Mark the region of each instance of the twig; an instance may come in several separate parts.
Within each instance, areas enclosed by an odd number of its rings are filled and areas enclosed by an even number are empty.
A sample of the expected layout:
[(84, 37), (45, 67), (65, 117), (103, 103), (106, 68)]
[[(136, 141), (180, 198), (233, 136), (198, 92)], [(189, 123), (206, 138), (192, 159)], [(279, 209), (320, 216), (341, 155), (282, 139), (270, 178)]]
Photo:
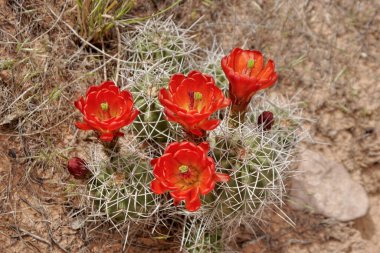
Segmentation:
[[(108, 80), (107, 73), (107, 65), (105, 64), (103, 64), (103, 76), (104, 80)], [(103, 37), (101, 37), (101, 40), (102, 50), (105, 51), (105, 49)], [(104, 54), (102, 55), (103, 59), (103, 62), (106, 62), (106, 58)]]
[(66, 253), (69, 253), (69, 251), (68, 251), (64, 248), (55, 240), (51, 234), (51, 231), (49, 231), (49, 236), (51, 240), (54, 244), (55, 245), (61, 250)]
[(13, 225), (12, 228), (13, 229), (19, 232), (21, 232), (24, 234), (14, 235), (10, 236), (13, 238), (16, 238), (26, 236), (30, 236), (37, 240), (42, 242), (50, 246), (53, 246), (50, 244), (52, 243), (47, 240), (26, 230), (24, 229)]
[(118, 23), (117, 22), (115, 26), (117, 35), (118, 42), (118, 46), (117, 63), (115, 75), (115, 82), (117, 86), (119, 75), (120, 69), (120, 65), (121, 49), (121, 40), (120, 31), (118, 25)]

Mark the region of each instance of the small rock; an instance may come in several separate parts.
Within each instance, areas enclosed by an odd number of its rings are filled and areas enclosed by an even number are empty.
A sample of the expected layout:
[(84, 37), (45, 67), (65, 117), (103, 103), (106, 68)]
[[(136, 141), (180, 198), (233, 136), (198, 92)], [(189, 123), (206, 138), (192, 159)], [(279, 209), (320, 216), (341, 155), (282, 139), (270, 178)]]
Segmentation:
[(8, 81), (11, 77), (10, 73), (8, 71), (2, 70), (4, 71), (0, 71), (0, 80), (4, 81)]
[(369, 206), (369, 200), (367, 194), (362, 186), (353, 180), (343, 165), (334, 161), (327, 159), (320, 153), (307, 150), (302, 155), (299, 167), (300, 173), (292, 178), (292, 188), (290, 192), (290, 199), (289, 203), (293, 208), (300, 209), (307, 209), (312, 211), (340, 221), (349, 221), (364, 216), (368, 212)]
[(266, 251), (268, 247), (267, 246), (263, 240), (256, 240), (254, 241), (248, 242), (243, 245), (242, 253), (261, 253), (268, 252)]
[(75, 230), (77, 230), (81, 228), (85, 225), (85, 221), (82, 219), (75, 219), (71, 224), (71, 228)]

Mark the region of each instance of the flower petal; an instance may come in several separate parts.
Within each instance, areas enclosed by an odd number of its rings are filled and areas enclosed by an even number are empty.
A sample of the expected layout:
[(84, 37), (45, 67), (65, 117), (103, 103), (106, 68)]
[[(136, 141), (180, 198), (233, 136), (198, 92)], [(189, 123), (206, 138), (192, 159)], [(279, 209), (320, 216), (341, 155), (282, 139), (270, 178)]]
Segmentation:
[(214, 175), (215, 181), (220, 182), (226, 182), (230, 180), (230, 176), (228, 174), (222, 173), (215, 173), (215, 177)]
[(76, 122), (75, 124), (78, 129), (85, 130), (92, 130), (93, 128), (86, 123), (84, 122)]
[(191, 202), (187, 201), (185, 202), (185, 206), (188, 211), (193, 212), (197, 211), (201, 206), (201, 202), (199, 198), (199, 195), (195, 200)]
[(210, 146), (208, 142), (203, 142), (199, 144), (198, 147), (202, 149), (204, 153), (208, 153)]
[(112, 133), (101, 133), (100, 137), (98, 138), (101, 140), (107, 142), (111, 142), (113, 140), (114, 136), (114, 134)]
[(209, 120), (205, 121), (201, 124), (198, 126), (204, 130), (212, 130), (216, 128), (220, 123), (220, 120)]
[(162, 194), (166, 192), (168, 190), (157, 180), (153, 180), (151, 183), (151, 188), (154, 193), (158, 194)]
[(186, 200), (192, 202), (199, 200), (199, 187), (194, 187), (189, 193), (189, 199)]
[(76, 101), (74, 103), (75, 107), (80, 111), (83, 112), (83, 109), (85, 102), (83, 97), (81, 97)]
[(178, 74), (174, 74), (171, 78), (169, 82), (169, 89), (171, 93), (177, 92), (176, 91), (177, 87), (179, 86), (186, 77), (183, 74), (179, 73)]

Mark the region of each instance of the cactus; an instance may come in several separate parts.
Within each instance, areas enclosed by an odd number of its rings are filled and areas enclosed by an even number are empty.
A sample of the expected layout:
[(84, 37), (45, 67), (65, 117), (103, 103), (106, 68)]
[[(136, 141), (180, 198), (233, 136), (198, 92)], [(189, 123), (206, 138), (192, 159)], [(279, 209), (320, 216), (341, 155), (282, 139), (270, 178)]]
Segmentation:
[(207, 59), (202, 62), (202, 70), (210, 75), (214, 77), (216, 83), (220, 88), (226, 92), (228, 88), (228, 82), (226, 77), (220, 65), (221, 59), (223, 55), (223, 53), (222, 49), (217, 46), (218, 45), (213, 44), (211, 49), (206, 51), (205, 52), (206, 58)]
[[(163, 210), (173, 203), (156, 196), (149, 190), (149, 185), (153, 178), (152, 172), (149, 163), (151, 159), (160, 154), (166, 144), (180, 138), (181, 133), (176, 126), (165, 120), (161, 106), (156, 98), (159, 89), (166, 86), (171, 75), (178, 72), (188, 71), (196, 65), (198, 47), (190, 38), (189, 30), (179, 28), (170, 18), (166, 20), (150, 20), (135, 26), (122, 35), (126, 51), (121, 73), (122, 89), (128, 89), (132, 92), (135, 102), (135, 107), (139, 109), (140, 113), (133, 123), (132, 130), (134, 136), (125, 143), (119, 147), (121, 154), (116, 150), (93, 148), (90, 162), (93, 176), (88, 182), (86, 192), (84, 194), (90, 202), (90, 214), (95, 217), (110, 221), (116, 225), (136, 221), (148, 223), (155, 213), (159, 205)], [(110, 161), (107, 155), (112, 157)]]
[[(130, 155), (121, 155), (113, 159), (112, 163), (106, 160), (95, 166), (90, 166), (93, 175), (87, 185), (88, 192), (87, 196), (90, 202), (92, 216), (100, 216), (111, 221), (116, 224), (125, 222), (147, 220), (154, 215), (157, 204), (157, 198), (150, 190), (146, 182), (152, 181), (153, 176), (150, 170), (147, 170), (149, 161), (137, 154), (130, 151)], [(95, 152), (102, 152), (99, 149)], [(98, 153), (94, 155), (100, 156)]]
[[(194, 229), (184, 229), (184, 236), (180, 239), (185, 240), (184, 246), (188, 252), (227, 252), (226, 242), (236, 234), (240, 224), (251, 224), (260, 220), (264, 208), (270, 205), (281, 205), (285, 190), (284, 181), (290, 174), (289, 167), (295, 155), (294, 145), (301, 139), (302, 133), (299, 127), (303, 119), (297, 118), (298, 112), (293, 105), (284, 106), (284, 101), (279, 100), (271, 101), (264, 97), (259, 97), (255, 102), (255, 106), (248, 115), (248, 120), (238, 129), (230, 129), (226, 118), (218, 129), (209, 136), (209, 140), (211, 147), (211, 153), (216, 162), (219, 172), (230, 173), (231, 179), (228, 183), (217, 186), (214, 191), (205, 196), (202, 201), (202, 209), (196, 213), (184, 212), (180, 215), (187, 215), (187, 222), (192, 224), (187, 226)], [(256, 125), (258, 115), (264, 110), (273, 111), (276, 116), (276, 123), (271, 131), (265, 132)]]
[(161, 88), (166, 87), (171, 75), (180, 72), (189, 72), (196, 64), (198, 47), (190, 38), (189, 30), (179, 28), (170, 18), (164, 21), (156, 20), (151, 20), (136, 27), (134, 31), (127, 32), (124, 36), (125, 47), (128, 49), (127, 62), (124, 67), (126, 70), (122, 76), (127, 77), (127, 82), (135, 98), (137, 108), (140, 110), (140, 114), (134, 124), (134, 131), (141, 141), (147, 141), (155, 142), (159, 144), (166, 143), (170, 140), (174, 133), (170, 130), (172, 127), (170, 123), (165, 120), (159, 103), (157, 99), (158, 92)]
[[(185, 230), (187, 240), (185, 246), (189, 252), (220, 252), (226, 249), (214, 239), (214, 249), (209, 248), (209, 242), (205, 238), (222, 238), (223, 243), (235, 233), (240, 224), (249, 223), (260, 220), (260, 215), (266, 206), (271, 205), (282, 204), (282, 197), (285, 191), (284, 180), (291, 175), (289, 168), (295, 154), (295, 145), (303, 138), (303, 132), (301, 128), (302, 120), (297, 104), (280, 97), (269, 98), (262, 94), (256, 96), (250, 105), (250, 109), (247, 113), (245, 122), (240, 122), (239, 128), (231, 128), (228, 121), (229, 110), (219, 112), (219, 118), (223, 120), (220, 126), (210, 134), (208, 140), (211, 146), (211, 153), (220, 172), (229, 173), (232, 178), (228, 183), (217, 186), (213, 192), (205, 196), (202, 202), (202, 209), (198, 214), (186, 213), (190, 220), (197, 223), (196, 228), (204, 227), (202, 235)], [(212, 63), (221, 61), (222, 53), (208, 53), (210, 62), (206, 61), (203, 66), (219, 80), (218, 86), (228, 89), (228, 81), (217, 73), (222, 73), (220, 65)], [(258, 116), (264, 111), (271, 111), (275, 116), (275, 123), (270, 131), (266, 131), (257, 125)], [(197, 224), (202, 215), (201, 224)]]
[[(187, 139), (178, 126), (166, 121), (157, 98), (158, 90), (167, 86), (170, 75), (180, 72), (186, 74), (193, 69), (198, 69), (215, 77), (217, 85), (227, 93), (228, 84), (220, 65), (222, 50), (202, 50), (192, 41), (188, 30), (180, 29), (169, 18), (167, 20), (150, 20), (135, 27), (122, 35), (125, 49), (125, 58), (121, 66), (121, 75), (122, 89), (128, 89), (134, 94), (135, 106), (141, 111), (127, 135), (127, 144), (121, 145), (117, 158), (92, 167), (93, 176), (89, 181), (86, 195), (90, 201), (91, 216), (99, 216), (116, 224), (128, 224), (132, 221), (150, 225), (150, 231), (170, 237), (177, 237), (183, 249), (189, 252), (220, 252), (225, 250), (226, 239), (231, 238), (240, 224), (247, 224), (258, 221), (264, 208), (270, 205), (281, 205), (284, 192), (284, 181), (290, 174), (289, 168), (295, 153), (295, 144), (302, 138), (300, 127), (302, 120), (296, 105), (275, 97), (268, 98), (263, 94), (256, 95), (243, 121), (235, 122), (231, 128), (230, 109), (219, 111), (217, 116), (221, 121), (220, 126), (210, 133), (207, 140), (211, 147), (209, 155), (215, 160), (217, 171), (229, 174), (231, 178), (227, 183), (218, 184), (213, 191), (202, 197), (202, 208), (193, 214), (183, 209), (181, 204), (177, 207), (173, 206), (173, 201), (165, 195), (154, 195), (149, 188), (153, 175), (149, 162), (162, 154), (169, 142)], [(275, 121), (270, 130), (257, 126), (257, 119), (264, 110), (274, 113)], [(198, 55), (205, 55), (204, 60), (198, 59)], [(99, 164), (94, 160), (89, 164)]]

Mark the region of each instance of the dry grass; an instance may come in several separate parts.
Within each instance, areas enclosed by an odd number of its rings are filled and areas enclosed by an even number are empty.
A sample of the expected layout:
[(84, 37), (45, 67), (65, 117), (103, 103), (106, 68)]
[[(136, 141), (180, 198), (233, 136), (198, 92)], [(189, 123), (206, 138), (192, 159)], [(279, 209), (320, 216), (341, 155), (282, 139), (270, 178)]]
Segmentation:
[[(72, 102), (87, 86), (118, 75), (118, 38), (106, 48), (78, 46), (79, 37), (75, 33), (75, 4), (71, 1), (1, 0), (0, 5), (0, 140), (1, 163), (0, 168), (0, 252), (79, 252), (119, 252), (125, 239), (114, 232), (109, 232), (106, 224), (92, 232), (83, 227), (80, 217), (74, 217), (77, 210), (73, 210), (76, 199), (67, 199), (62, 182), (70, 180), (62, 165), (68, 155), (77, 152), (84, 144), (78, 142), (78, 134), (72, 124), (75, 118)], [(207, 47), (212, 47), (213, 34), (226, 50), (243, 44), (247, 47), (260, 49), (277, 62), (281, 75), (279, 84), (271, 91), (297, 95), (309, 116), (316, 119), (316, 124), (309, 126), (316, 143), (312, 147), (344, 163), (356, 179), (362, 182), (371, 195), (372, 203), (378, 203), (380, 188), (379, 157), (380, 147), (379, 134), (380, 130), (379, 47), (380, 7), (378, 2), (346, 0), (336, 1), (246, 1), (242, 0), (226, 1), (199, 1), (191, 0), (182, 4), (173, 11), (177, 19), (191, 24), (204, 14), (197, 28), (200, 42)], [(380, 247), (376, 239), (379, 230), (371, 233), (365, 247), (357, 231), (348, 225), (327, 223), (320, 217), (314, 217), (310, 222), (310, 216), (289, 211), (290, 217), (299, 225), (294, 229), (279, 221), (264, 227), (265, 232), (262, 248), (280, 252), (326, 252), (333, 244), (343, 252), (351, 248), (359, 252), (369, 252)], [(130, 252), (145, 252), (147, 246), (158, 242), (140, 241), (130, 248)], [(243, 234), (237, 245), (246, 245), (245, 252), (250, 252), (252, 234), (245, 238)], [(137, 10), (145, 13), (153, 4)], [(370, 211), (376, 227), (380, 224)], [(154, 249), (166, 249), (168, 244)], [(161, 1), (153, 1), (160, 6)], [(106, 237), (106, 241), (98, 239)]]
[[(46, 1), (10, 0), (1, 2), (0, 30), (1, 56), (1, 91), (0, 122), (1, 132), (0, 136), (2, 144), (1, 153), (4, 157), (1, 169), (1, 183), (6, 187), (0, 191), (2, 203), (1, 216), (1, 228), (2, 253), (14, 250), (18, 252), (57, 252), (62, 251), (69, 252), (76, 251), (98, 234), (94, 233), (90, 236), (77, 223), (79, 222), (68, 217), (73, 205), (67, 202), (64, 184), (69, 178), (64, 169), (67, 156), (78, 149), (77, 132), (73, 126), (74, 116), (73, 100), (91, 83), (96, 83), (111, 77), (117, 65), (117, 41), (108, 48), (94, 48), (93, 53), (75, 43), (78, 39), (73, 28), (75, 7), (70, 1), (61, 1), (57, 4)], [(109, 243), (101, 246), (107, 248)], [(9, 153), (13, 158), (8, 158)]]

